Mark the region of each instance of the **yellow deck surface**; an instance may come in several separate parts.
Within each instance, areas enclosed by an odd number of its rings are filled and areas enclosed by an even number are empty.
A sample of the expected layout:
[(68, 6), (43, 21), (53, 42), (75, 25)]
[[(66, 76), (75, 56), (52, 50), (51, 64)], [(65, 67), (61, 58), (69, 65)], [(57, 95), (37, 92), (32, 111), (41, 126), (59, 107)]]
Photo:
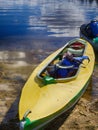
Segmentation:
[(47, 116), (59, 110), (67, 104), (74, 96), (78, 94), (78, 93), (84, 86), (89, 79), (92, 74), (94, 66), (94, 59), (95, 61), (94, 53), (92, 47), (88, 42), (87, 45), (86, 51), (84, 55), (85, 55), (89, 56), (90, 60), (90, 62), (88, 63), (84, 63), (87, 65), (86, 68), (81, 67), (78, 76), (75, 80), (69, 82), (52, 84), (44, 86), (35, 79), (36, 75), (41, 68), (50, 60), (51, 60), (51, 57), (54, 57), (60, 50), (60, 49), (51, 55), (40, 64), (33, 72), (23, 88), (19, 104), (19, 115), (20, 121), (23, 117), (23, 116), (27, 110), (31, 110), (31, 112), (28, 116), (29, 119), (33, 121), (34, 120), (42, 118)]

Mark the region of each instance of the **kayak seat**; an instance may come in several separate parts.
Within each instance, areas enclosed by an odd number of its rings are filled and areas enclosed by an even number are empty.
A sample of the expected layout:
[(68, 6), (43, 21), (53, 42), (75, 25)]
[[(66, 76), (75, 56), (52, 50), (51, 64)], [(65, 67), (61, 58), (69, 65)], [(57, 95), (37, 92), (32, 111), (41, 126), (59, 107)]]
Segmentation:
[(77, 50), (85, 48), (85, 44), (84, 44), (80, 42), (75, 42), (68, 47), (70, 47), (76, 50)]
[(58, 64), (56, 64), (57, 70), (57, 78), (64, 78), (71, 77), (75, 75), (77, 70), (75, 68), (74, 70), (74, 65), (66, 66), (62, 66)]
[(82, 56), (83, 54), (83, 50), (85, 49), (80, 49), (76, 50), (72, 48), (68, 48), (68, 51), (74, 55), (75, 56)]

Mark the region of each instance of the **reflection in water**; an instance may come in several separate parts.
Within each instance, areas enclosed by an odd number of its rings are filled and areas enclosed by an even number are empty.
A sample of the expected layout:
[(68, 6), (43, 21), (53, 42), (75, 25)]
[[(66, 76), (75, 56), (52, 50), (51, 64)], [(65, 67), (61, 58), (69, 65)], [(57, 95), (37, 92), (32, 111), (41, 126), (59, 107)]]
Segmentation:
[(8, 59), (8, 60), (13, 59), (13, 60), (16, 59), (14, 60), (21, 58), (25, 58), (25, 53), (23, 52), (16, 52), (12, 53), (8, 51), (1, 51), (0, 54), (0, 60), (4, 60), (4, 61)]
[(26, 57), (26, 54), (23, 52), (13, 52), (5, 51), (1, 51), (0, 54), (0, 62), (8, 64), (7, 63), (10, 65), (12, 66), (10, 67), (16, 67), (14, 66), (18, 67), (19, 65), (19, 67), (28, 65), (29, 64), (25, 61)]
[(91, 4), (89, 5), (96, 4), (98, 5), (98, 0), (81, 0), (81, 3), (86, 4)]
[[(44, 36), (50, 35), (53, 36), (70, 36), (68, 35), (78, 36), (78, 34), (77, 27), (81, 24), (81, 20), (83, 21), (84, 18), (83, 13), (84, 12), (81, 12), (79, 7), (78, 7), (77, 3), (66, 1), (59, 1), (55, 0), (51, 1), (38, 1), (36, 0), (32, 2), (33, 1), (26, 1), (28, 0), (22, 1), (24, 0), (12, 1), (9, 0), (5, 2), (2, 0), (1, 0), (0, 7), (0, 18), (1, 16), (0, 23), (0, 35), (1, 39), (3, 37), (17, 35), (17, 36), (22, 35)], [(71, 33), (70, 31), (71, 29)]]
[[(0, 3), (0, 37), (13, 36), (31, 35), (37, 37), (37, 36), (41, 37), (50, 36), (62, 37), (69, 36), (78, 36), (79, 34), (79, 27), (85, 20), (88, 15), (85, 13), (90, 10), (89, 5), (82, 6), (80, 2), (80, 1), (75, 0), (75, 1), (68, 1), (59, 0), (61, 1), (55, 0), (51, 1), (43, 0), (37, 0), (31, 1), (25, 0), (20, 0), (16, 1), (12, 0), (13, 1), (7, 0), (6, 2), (3, 0), (1, 0)], [(98, 10), (94, 11), (94, 13), (93, 14), (93, 10), (95, 10), (96, 6), (97, 5), (92, 3), (92, 9), (91, 7), (92, 13), (88, 14), (95, 19), (98, 13)]]

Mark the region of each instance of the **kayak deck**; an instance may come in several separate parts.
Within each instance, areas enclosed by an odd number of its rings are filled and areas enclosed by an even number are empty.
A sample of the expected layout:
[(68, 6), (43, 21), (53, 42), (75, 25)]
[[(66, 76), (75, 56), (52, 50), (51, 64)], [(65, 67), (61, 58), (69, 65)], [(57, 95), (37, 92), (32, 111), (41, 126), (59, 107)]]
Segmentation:
[(46, 84), (50, 82), (49, 81), (53, 83), (54, 82), (60, 82), (69, 81), (75, 79), (78, 75), (79, 69), (80, 71), (80, 66), (82, 62), (79, 63), (79, 60), (76, 60), (76, 58), (82, 58), (86, 48), (86, 44), (84, 40), (76, 39), (78, 40), (73, 40), (68, 43), (68, 45), (64, 45), (66, 46), (61, 49), (61, 50), (55, 57), (51, 58), (51, 61), (50, 61), (44, 66), (43, 67), (38, 73), (37, 75), (38, 79), (43, 80), (41, 81), (45, 81)]

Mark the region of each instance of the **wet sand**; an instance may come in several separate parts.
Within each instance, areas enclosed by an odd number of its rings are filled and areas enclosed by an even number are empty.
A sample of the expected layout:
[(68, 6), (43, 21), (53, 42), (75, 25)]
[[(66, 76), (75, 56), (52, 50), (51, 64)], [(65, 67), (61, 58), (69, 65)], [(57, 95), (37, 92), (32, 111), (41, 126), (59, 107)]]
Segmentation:
[[(22, 88), (27, 80), (31, 73), (38, 64), (37, 60), (35, 58), (35, 64), (27, 64), (23, 62), (19, 62), (18, 64), (13, 60), (11, 61), (5, 60), (1, 62), (0, 63), (0, 123), (0, 130), (19, 130), (18, 110), (18, 104)], [(66, 115), (65, 113), (60, 116), (50, 123), (45, 129), (46, 130), (89, 130), (97, 130), (98, 128), (98, 79), (98, 66), (95, 66), (95, 68), (92, 77), (92, 81), (89, 86), (86, 92), (75, 106), (73, 109), (71, 109)], [(42, 52), (40, 50), (39, 55), (40, 57)]]

